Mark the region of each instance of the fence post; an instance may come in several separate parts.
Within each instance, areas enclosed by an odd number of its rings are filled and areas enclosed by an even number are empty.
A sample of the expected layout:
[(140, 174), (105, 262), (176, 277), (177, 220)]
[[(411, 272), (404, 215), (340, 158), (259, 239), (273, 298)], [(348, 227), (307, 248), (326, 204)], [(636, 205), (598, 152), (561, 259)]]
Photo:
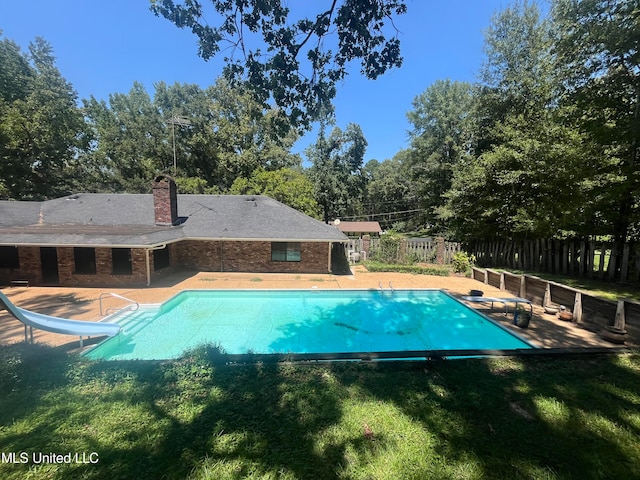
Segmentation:
[(630, 243), (625, 243), (623, 250), (622, 262), (620, 272), (620, 282), (626, 282), (628, 273), (628, 269), (630, 252)]
[(549, 306), (551, 303), (551, 299), (550, 284), (547, 280), (544, 296), (543, 303), (543, 307)]
[(545, 259), (544, 264), (544, 272), (552, 272), (553, 266), (553, 243), (550, 239), (544, 241), (544, 255)]
[(526, 279), (525, 275), (521, 275), (520, 278), (520, 285), (519, 296), (522, 298), (526, 298)]
[(582, 319), (582, 295), (580, 292), (576, 292), (574, 301), (573, 314), (573, 320), (576, 324), (581, 323)]
[(613, 323), (614, 328), (620, 330), (624, 330), (627, 322), (625, 317), (624, 310), (624, 300), (618, 300), (618, 305), (616, 309), (616, 318)]
[(445, 247), (444, 238), (442, 237), (437, 237), (436, 240), (436, 264), (440, 265), (444, 265), (445, 261)]
[(534, 245), (534, 241), (529, 239), (528, 243), (528, 247), (529, 253), (528, 257), (529, 263), (527, 269), (528, 270), (536, 270), (536, 257)]
[(599, 265), (598, 270), (598, 278), (602, 280), (604, 277), (605, 271), (604, 267), (605, 263), (606, 251), (606, 244), (602, 243), (600, 249)]
[(361, 245), (362, 251), (366, 252), (364, 256), (367, 261), (370, 257), (370, 250), (371, 240), (370, 235), (366, 234), (362, 237), (361, 241)]
[(568, 272), (566, 272), (570, 275), (574, 275), (575, 273), (576, 262), (575, 259), (575, 241), (571, 239), (569, 246)]
[(588, 260), (587, 264), (588, 270), (588, 277), (592, 278), (595, 274), (595, 252), (596, 248), (594, 240), (589, 242)]
[(618, 253), (617, 244), (613, 244), (610, 255), (607, 275), (610, 280), (614, 280), (616, 276), (617, 262), (617, 257)]
[(614, 326), (617, 330), (624, 331), (625, 329), (626, 322), (625, 313), (625, 304), (624, 300), (618, 300), (617, 304), (617, 308), (615, 317)]
[(402, 239), (399, 244), (398, 247), (398, 254), (397, 256), (399, 261), (403, 263), (406, 261), (407, 257), (407, 252), (408, 242), (406, 239)]

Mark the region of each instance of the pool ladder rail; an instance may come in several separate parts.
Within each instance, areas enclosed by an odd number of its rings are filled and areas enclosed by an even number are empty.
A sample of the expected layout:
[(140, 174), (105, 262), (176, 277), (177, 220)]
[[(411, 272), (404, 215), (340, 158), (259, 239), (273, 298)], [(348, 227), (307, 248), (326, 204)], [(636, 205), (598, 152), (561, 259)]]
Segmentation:
[[(380, 281), (378, 286), (380, 291), (385, 291), (384, 286), (383, 288), (382, 281), (381, 283)], [(390, 283), (389, 281), (389, 289), (392, 293), (393, 292), (395, 291), (393, 286), (391, 281)]]
[[(102, 317), (110, 314), (127, 310), (128, 311), (135, 311), (139, 309), (139, 303), (135, 301), (118, 294), (111, 292), (105, 292), (100, 294), (99, 298), (100, 316)], [(129, 304), (120, 308), (110, 307), (105, 310), (103, 308), (103, 299), (108, 296), (109, 296), (126, 301)]]

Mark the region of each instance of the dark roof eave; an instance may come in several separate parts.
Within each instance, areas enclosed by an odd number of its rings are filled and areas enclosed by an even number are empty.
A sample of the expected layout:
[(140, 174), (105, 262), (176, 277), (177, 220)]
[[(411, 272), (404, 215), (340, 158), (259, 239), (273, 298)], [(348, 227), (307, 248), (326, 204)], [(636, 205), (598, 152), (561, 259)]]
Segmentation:
[(186, 240), (195, 241), (233, 241), (256, 242), (260, 241), (267, 242), (338, 243), (345, 243), (350, 240), (346, 237), (342, 239), (330, 238), (245, 238), (223, 237), (179, 237), (181, 238), (168, 239), (160, 241), (152, 241), (143, 243), (127, 241), (119, 242), (104, 242), (104, 238), (97, 241), (86, 240), (72, 243), (66, 242), (44, 241), (25, 241), (27, 242), (13, 240), (9, 242), (0, 240), (0, 246), (41, 247), (59, 247), (68, 248), (77, 247), (100, 248), (116, 248), (151, 249)]
[(140, 243), (129, 243), (125, 242), (121, 243), (87, 242), (68, 243), (52, 242), (42, 242), (38, 243), (30, 242), (0, 242), (0, 246), (31, 247), (50, 247), (71, 248), (76, 247), (99, 248), (120, 248), (143, 249), (153, 249), (181, 241), (182, 239), (175, 239), (160, 242)]
[(191, 236), (189, 237), (185, 237), (184, 240), (201, 241), (245, 241), (249, 242), (252, 241), (275, 242), (298, 242), (321, 243), (345, 243), (351, 240), (345, 236), (344, 238), (301, 238), (279, 237), (203, 237)]

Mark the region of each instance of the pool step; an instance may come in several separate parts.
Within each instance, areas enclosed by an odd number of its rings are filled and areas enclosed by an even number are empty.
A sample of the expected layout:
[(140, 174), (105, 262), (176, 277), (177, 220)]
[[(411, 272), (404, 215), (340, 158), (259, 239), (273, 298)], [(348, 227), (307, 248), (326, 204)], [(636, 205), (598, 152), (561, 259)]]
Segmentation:
[(129, 313), (125, 316), (117, 320), (117, 322), (122, 328), (125, 334), (131, 335), (136, 333), (148, 325), (155, 317), (157, 313), (157, 310), (139, 310)]

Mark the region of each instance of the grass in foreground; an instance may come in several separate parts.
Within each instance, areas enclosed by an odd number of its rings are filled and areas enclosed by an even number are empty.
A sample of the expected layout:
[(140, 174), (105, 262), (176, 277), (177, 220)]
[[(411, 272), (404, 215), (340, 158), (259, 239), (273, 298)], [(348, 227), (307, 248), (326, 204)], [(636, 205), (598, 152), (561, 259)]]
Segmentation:
[[(20, 344), (0, 347), (0, 451), (5, 455), (0, 466), (0, 478), (105, 479), (133, 478), (168, 479), (301, 479), (469, 479), (640, 478), (640, 355), (627, 355), (572, 359), (543, 358), (445, 361), (436, 363), (417, 363), (224, 366), (215, 365), (207, 348), (199, 349), (174, 362), (90, 362), (47, 347)], [(96, 464), (14, 464), (7, 462), (9, 452), (97, 453), (99, 460)]]

